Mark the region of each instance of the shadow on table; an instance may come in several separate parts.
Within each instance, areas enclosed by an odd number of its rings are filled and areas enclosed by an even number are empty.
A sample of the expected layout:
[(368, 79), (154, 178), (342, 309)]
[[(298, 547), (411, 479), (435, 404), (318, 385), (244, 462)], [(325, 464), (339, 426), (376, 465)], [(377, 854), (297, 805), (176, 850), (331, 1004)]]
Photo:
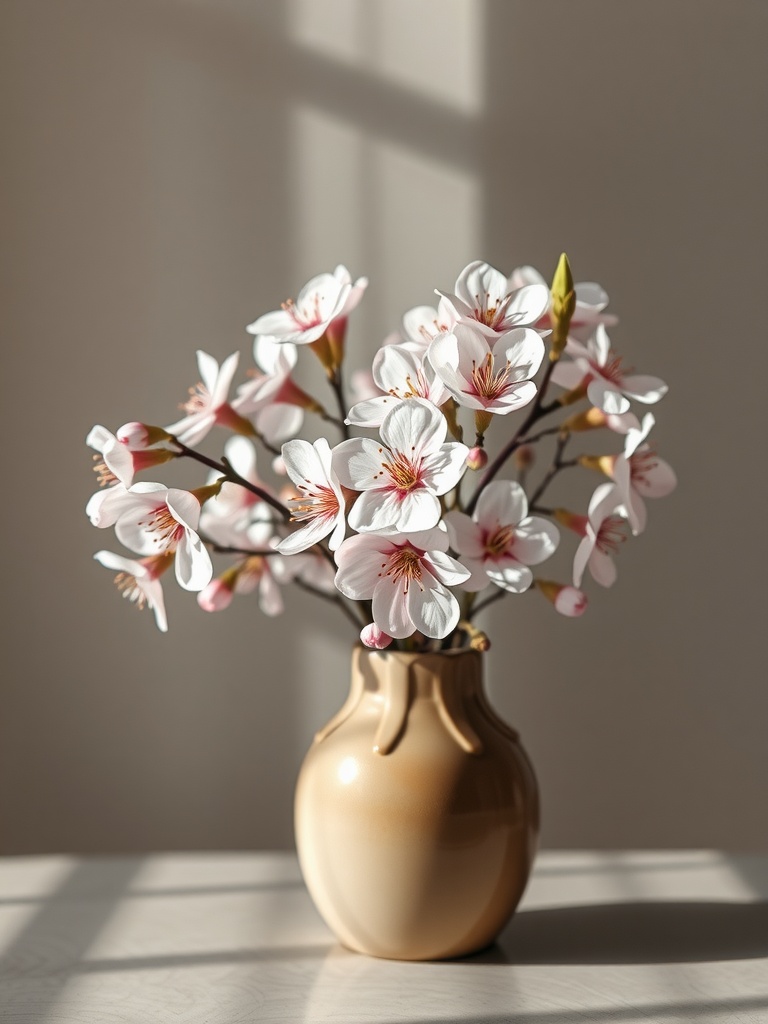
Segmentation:
[(739, 903), (723, 902), (672, 902), (664, 901), (548, 908), (518, 912), (495, 945), (463, 962), (514, 964), (607, 964), (675, 963), (759, 958), (768, 956), (768, 902)]

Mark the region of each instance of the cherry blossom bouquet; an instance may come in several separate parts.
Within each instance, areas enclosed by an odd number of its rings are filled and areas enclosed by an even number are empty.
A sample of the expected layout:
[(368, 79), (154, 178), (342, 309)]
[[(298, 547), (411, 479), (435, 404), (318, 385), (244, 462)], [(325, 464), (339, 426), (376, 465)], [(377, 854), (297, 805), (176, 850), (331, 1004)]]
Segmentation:
[[(631, 400), (650, 406), (668, 390), (660, 379), (626, 371), (606, 332), (615, 324), (604, 290), (595, 283), (574, 284), (567, 258), (561, 256), (550, 289), (536, 270), (524, 265), (507, 277), (483, 261), (470, 263), (459, 275), (452, 292), (440, 292), (437, 306), (418, 306), (405, 314), (399, 331), (385, 340), (368, 370), (345, 374), (347, 319), (365, 294), (367, 279), (353, 280), (345, 267), (314, 277), (294, 300), (250, 323), (256, 367), (231, 396), (237, 352), (220, 364), (204, 351), (196, 353), (201, 382), (191, 389), (183, 417), (163, 428), (132, 421), (113, 433), (98, 425), (88, 435), (101, 488), (89, 500), (86, 511), (94, 527), (114, 527), (118, 539), (136, 558), (101, 550), (94, 557), (117, 574), (115, 582), (127, 599), (152, 609), (159, 629), (167, 630), (161, 579), (170, 569), (205, 611), (223, 610), (237, 594), (256, 593), (261, 611), (272, 616), (283, 611), (282, 587), (290, 583), (334, 603), (353, 624), (365, 646), (411, 650), (488, 649), (489, 639), (474, 623), (479, 612), (504, 596), (539, 590), (563, 616), (580, 616), (585, 609), (584, 574), (606, 588), (617, 579), (613, 557), (622, 541), (646, 528), (646, 499), (664, 496), (676, 486), (675, 474), (647, 441), (655, 419), (649, 411), (640, 421), (630, 409)], [(576, 466), (602, 475), (585, 512), (547, 505), (546, 494), (555, 476)], [(208, 468), (206, 481), (190, 490), (135, 479), (136, 474), (182, 458)], [(555, 553), (562, 527), (576, 537), (571, 580), (559, 581), (539, 576), (537, 568)], [(300, 352), (318, 357), (328, 381), (332, 412), (295, 378)], [(616, 436), (615, 451), (575, 455), (568, 450), (574, 435)], [(231, 433), (219, 458), (197, 448), (215, 425)], [(334, 438), (298, 439), (306, 413)], [(540, 447), (549, 444), (550, 459), (529, 485)], [(215, 577), (212, 554), (228, 561)], [(256, 466), (271, 460), (271, 483)], [(485, 438), (494, 443), (495, 456), (489, 459)]]

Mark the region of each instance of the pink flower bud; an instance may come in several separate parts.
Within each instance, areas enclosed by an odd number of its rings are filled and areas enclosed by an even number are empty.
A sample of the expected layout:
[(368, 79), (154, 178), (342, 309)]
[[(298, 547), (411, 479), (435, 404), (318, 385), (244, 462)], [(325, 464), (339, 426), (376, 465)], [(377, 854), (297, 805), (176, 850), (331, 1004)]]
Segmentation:
[(573, 586), (560, 584), (555, 582), (543, 580), (536, 580), (536, 586), (553, 605), (558, 613), (568, 617), (580, 617), (585, 611), (589, 602), (585, 593)]
[(484, 468), (487, 464), (488, 460), (488, 456), (484, 448), (477, 446), (471, 448), (467, 456), (466, 464), (469, 469), (477, 471)]
[(220, 578), (215, 578), (199, 593), (197, 598), (199, 606), (204, 610), (210, 612), (221, 611), (228, 607), (233, 598), (233, 590), (225, 581)]
[(116, 433), (118, 440), (134, 449), (142, 449), (169, 439), (170, 435), (162, 428), (134, 421), (121, 426)]
[(367, 647), (380, 650), (389, 646), (392, 642), (392, 637), (381, 630), (374, 622), (362, 628), (360, 635), (361, 642)]
[(555, 608), (559, 613), (568, 617), (579, 617), (584, 613), (587, 607), (588, 601), (586, 594), (582, 591), (572, 586), (563, 586), (556, 598), (554, 604)]

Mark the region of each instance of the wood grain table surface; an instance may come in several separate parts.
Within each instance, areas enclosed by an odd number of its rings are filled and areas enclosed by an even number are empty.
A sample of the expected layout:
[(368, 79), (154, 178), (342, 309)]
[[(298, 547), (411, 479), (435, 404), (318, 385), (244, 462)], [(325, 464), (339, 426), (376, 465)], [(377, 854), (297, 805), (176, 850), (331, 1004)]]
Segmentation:
[(632, 1024), (639, 1021), (762, 1024), (768, 1023), (768, 857), (679, 852), (550, 852), (541, 854), (522, 906), (495, 946), (470, 958), (448, 962), (404, 963), (362, 957), (339, 946), (313, 908), (292, 855), (281, 853), (158, 854), (126, 858), (14, 857), (0, 858), (0, 1021), (4, 1024), (226, 1024), (326, 1022), (330, 1024), (460, 1024)]

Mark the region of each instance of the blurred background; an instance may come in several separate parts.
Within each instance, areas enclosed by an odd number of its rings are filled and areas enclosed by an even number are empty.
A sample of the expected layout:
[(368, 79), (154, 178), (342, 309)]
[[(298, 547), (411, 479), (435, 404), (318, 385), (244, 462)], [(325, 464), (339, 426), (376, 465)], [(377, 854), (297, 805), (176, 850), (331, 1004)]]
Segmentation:
[[(768, 102), (764, 70), (768, 7), (759, 0), (650, 0), (634, 4), (592, 0), (3, 0), (0, 8), (4, 120), (2, 405), (5, 471), (0, 752), (0, 853), (291, 847), (293, 782), (312, 735), (345, 699), (351, 633), (345, 621), (306, 595), (289, 593), (286, 615), (270, 621), (245, 597), (220, 616), (203, 613), (192, 596), (170, 587), (168, 636), (122, 601), (92, 553), (117, 542), (89, 526), (82, 508), (95, 485), (84, 437), (93, 423), (170, 422), (197, 376), (194, 351), (251, 356), (245, 325), (339, 261), (372, 281), (348, 335), (353, 365), (363, 366), (407, 308), (428, 302), (473, 258), (505, 270), (530, 262), (549, 277), (561, 250), (569, 252), (576, 279), (600, 281), (622, 321), (611, 336), (630, 364), (666, 379), (671, 392), (656, 411), (656, 443), (680, 476), (676, 494), (651, 506), (647, 533), (623, 547), (614, 589), (590, 588), (590, 612), (581, 620), (563, 620), (537, 593), (499, 603), (489, 615), (489, 685), (495, 705), (521, 731), (542, 783), (545, 847), (768, 847), (764, 432)], [(572, 493), (565, 477), (552, 498), (565, 503)]]

